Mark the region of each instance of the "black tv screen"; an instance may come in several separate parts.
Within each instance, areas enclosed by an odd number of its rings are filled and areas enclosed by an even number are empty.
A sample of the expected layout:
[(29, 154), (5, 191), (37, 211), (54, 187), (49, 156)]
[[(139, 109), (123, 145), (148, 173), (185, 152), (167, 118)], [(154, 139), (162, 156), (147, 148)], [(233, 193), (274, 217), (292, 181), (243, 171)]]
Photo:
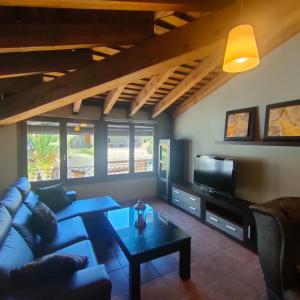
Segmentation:
[(205, 187), (209, 189), (209, 191), (218, 193), (230, 196), (234, 196), (235, 188), (236, 159), (218, 157), (198, 155), (197, 154), (196, 158), (194, 174), (194, 183), (198, 184)]

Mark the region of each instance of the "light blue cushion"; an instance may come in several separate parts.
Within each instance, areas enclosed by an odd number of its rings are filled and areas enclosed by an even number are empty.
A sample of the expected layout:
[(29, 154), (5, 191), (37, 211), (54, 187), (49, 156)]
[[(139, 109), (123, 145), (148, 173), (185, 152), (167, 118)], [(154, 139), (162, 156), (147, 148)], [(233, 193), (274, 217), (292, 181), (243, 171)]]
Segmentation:
[(118, 208), (120, 208), (120, 206), (112, 197), (108, 196), (103, 196), (105, 197), (100, 197), (87, 199), (79, 200), (74, 201), (73, 203), (64, 209), (56, 213), (56, 218), (59, 220), (67, 219), (76, 216), (80, 215), (81, 216), (92, 213), (97, 212), (102, 212)]

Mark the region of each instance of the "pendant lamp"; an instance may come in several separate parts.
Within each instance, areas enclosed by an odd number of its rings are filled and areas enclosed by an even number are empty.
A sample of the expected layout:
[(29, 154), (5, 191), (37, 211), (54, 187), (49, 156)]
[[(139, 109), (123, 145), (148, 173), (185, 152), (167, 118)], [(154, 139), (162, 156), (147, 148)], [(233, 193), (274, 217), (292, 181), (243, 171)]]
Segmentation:
[[(256, 41), (254, 31), (251, 25), (244, 24), (235, 27), (229, 32), (227, 44), (224, 58), (223, 69), (226, 72), (231, 73), (235, 73), (242, 72), (250, 70), (254, 68), (258, 65), (260, 61)], [(242, 15), (242, 9), (241, 12)]]

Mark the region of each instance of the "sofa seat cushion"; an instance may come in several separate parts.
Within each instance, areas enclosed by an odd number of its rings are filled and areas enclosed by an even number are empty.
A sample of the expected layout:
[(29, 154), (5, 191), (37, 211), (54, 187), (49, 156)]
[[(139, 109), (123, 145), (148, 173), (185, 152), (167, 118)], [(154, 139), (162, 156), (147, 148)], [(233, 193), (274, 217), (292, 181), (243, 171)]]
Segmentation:
[(86, 240), (69, 246), (54, 252), (53, 251), (54, 254), (73, 255), (86, 256), (88, 257), (88, 261), (87, 268), (92, 267), (98, 265), (97, 259), (94, 250), (90, 241)]
[(8, 233), (6, 238), (3, 243), (1, 247), (0, 254), (0, 300), (2, 294), (9, 292), (12, 288), (10, 277), (10, 272), (15, 269), (21, 268), (24, 264), (31, 262), (33, 259), (33, 254), (31, 250), (28, 245), (18, 232), (13, 228), (11, 228)]
[(81, 241), (88, 240), (88, 235), (86, 229), (81, 217), (76, 217), (61, 221), (57, 223), (57, 233), (53, 241), (49, 243), (45, 243), (40, 239), (36, 248), (36, 254), (39, 256), (51, 253), (58, 250)]
[(13, 223), (12, 225), (24, 239), (27, 243), (32, 250), (36, 245), (36, 240), (37, 236), (32, 229), (31, 222), (32, 211), (24, 204), (22, 204), (15, 215), (13, 219)]
[(105, 196), (103, 197), (99, 197), (74, 201), (71, 205), (60, 211), (56, 213), (56, 218), (59, 220), (67, 219), (76, 216), (80, 215), (84, 215), (96, 212), (102, 212), (118, 208), (121, 206), (111, 197), (109, 196)]

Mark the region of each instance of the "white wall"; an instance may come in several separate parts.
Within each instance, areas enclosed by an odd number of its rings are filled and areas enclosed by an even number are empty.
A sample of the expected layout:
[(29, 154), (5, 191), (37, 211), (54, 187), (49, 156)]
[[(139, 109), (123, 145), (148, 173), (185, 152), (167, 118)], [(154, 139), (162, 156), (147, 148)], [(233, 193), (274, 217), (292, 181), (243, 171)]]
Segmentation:
[(225, 117), (226, 111), (254, 106), (259, 106), (259, 117), (260, 135), (263, 136), (265, 109), (267, 104), (300, 99), (300, 33), (262, 59), (261, 65), (253, 70), (239, 75), (197, 104), (175, 120), (175, 137), (189, 139), (191, 143), (189, 169), (189, 180), (192, 181), (193, 165), (193, 156), (197, 154), (213, 154), (236, 157), (238, 161), (237, 195), (245, 199), (260, 203), (279, 196), (287, 195), (300, 197), (300, 147), (274, 147), (218, 144), (214, 142), (223, 140)]

